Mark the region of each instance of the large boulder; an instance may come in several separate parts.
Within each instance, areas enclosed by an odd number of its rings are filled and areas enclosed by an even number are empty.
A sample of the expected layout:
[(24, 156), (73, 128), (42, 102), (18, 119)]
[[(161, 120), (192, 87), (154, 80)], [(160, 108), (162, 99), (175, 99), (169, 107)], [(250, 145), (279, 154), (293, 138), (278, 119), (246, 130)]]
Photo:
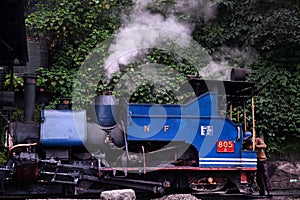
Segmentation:
[(100, 199), (105, 200), (135, 200), (136, 198), (136, 196), (134, 190), (130, 189), (118, 189), (120, 190), (115, 190), (105, 191), (101, 193), (100, 198)]

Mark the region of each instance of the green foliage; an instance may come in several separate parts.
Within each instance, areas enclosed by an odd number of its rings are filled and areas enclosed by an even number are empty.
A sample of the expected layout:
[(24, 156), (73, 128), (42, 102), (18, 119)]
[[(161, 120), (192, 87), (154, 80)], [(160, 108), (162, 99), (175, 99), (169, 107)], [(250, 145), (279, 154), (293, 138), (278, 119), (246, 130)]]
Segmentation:
[(105, 40), (112, 35), (115, 30), (120, 26), (120, 14), (131, 5), (130, 1), (105, 0), (101, 1), (95, 0), (77, 0), (73, 1), (63, 0), (49, 0), (51, 1), (33, 2), (29, 1), (27, 6), (31, 6), (27, 10), (31, 11), (26, 19), (27, 33), (28, 37), (32, 40), (37, 40), (40, 38), (46, 38), (49, 45), (49, 52), (50, 56), (49, 61), (50, 69), (40, 69), (39, 84), (46, 86), (47, 90), (52, 92), (54, 98), (50, 105), (52, 108), (57, 102), (60, 97), (71, 96), (73, 81), (75, 79), (78, 68), (80, 67), (88, 54), (97, 44)]
[(54, 108), (58, 104), (61, 97), (71, 97), (71, 96), (73, 89), (73, 82), (75, 78), (76, 72), (77, 71), (73, 69), (71, 70), (67, 70), (63, 68), (56, 69), (52, 69), (40, 68), (39, 70), (39, 74), (40, 74), (37, 80), (37, 86), (40, 87), (44, 88), (45, 90), (49, 92), (53, 95), (53, 99), (52, 100), (48, 106), (48, 108)]
[(299, 30), (299, 1), (293, 1), (291, 0), (283, 2), (283, 1), (270, 0), (250, 1), (227, 0), (225, 1), (219, 1), (220, 3), (218, 7), (218, 15), (216, 19), (208, 24), (198, 23), (193, 36), (204, 45), (215, 52), (224, 45), (232, 47), (240, 47), (244, 48), (249, 47), (253, 47), (260, 52), (262, 56), (273, 51), (278, 47), (289, 49), (298, 45), (300, 41)]
[(299, 96), (300, 64), (296, 68), (296, 73), (288, 68), (284, 68), (274, 65), (264, 69), (262, 66), (253, 66), (256, 68), (255, 73), (260, 77), (260, 83), (258, 87), (260, 91), (256, 99), (257, 128), (259, 132), (264, 134), (270, 142), (269, 148), (272, 148), (276, 153), (278, 150), (278, 145), (284, 148), (292, 147), (290, 146), (284, 145), (288, 140), (290, 144), (299, 142), (300, 136), (300, 112), (298, 108), (299, 106), (300, 94)]
[[(19, 77), (15, 75), (13, 75), (13, 90), (16, 91), (23, 91), (23, 85), (24, 83), (23, 78)], [(11, 87), (11, 79), (10, 75), (6, 75), (6, 80), (4, 84), (5, 88), (8, 89)]]
[(74, 1), (62, 0), (52, 0), (42, 4), (37, 4), (38, 10), (32, 13), (27, 17), (26, 21), (28, 36), (33, 39), (36, 38), (46, 37), (51, 48), (50, 53), (51, 57), (50, 64), (56, 66), (67, 68), (78, 68), (81, 64), (88, 53), (98, 43), (108, 38), (119, 26), (119, 15), (126, 2), (121, 4), (117, 1), (108, 1), (86, 0), (82, 1), (78, 0)]

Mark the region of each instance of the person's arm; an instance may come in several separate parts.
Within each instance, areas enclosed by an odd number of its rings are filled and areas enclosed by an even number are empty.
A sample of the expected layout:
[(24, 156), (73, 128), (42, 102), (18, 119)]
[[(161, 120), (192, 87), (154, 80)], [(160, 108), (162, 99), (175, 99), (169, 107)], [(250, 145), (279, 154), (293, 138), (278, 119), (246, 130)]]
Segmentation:
[(256, 138), (256, 144), (255, 144), (257, 149), (265, 149), (267, 146), (261, 138)]

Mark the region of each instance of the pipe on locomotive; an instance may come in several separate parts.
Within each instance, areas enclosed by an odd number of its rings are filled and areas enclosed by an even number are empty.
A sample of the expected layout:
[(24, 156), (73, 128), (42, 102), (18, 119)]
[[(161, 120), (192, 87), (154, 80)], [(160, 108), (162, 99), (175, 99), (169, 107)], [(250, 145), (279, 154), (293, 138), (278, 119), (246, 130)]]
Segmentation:
[(36, 87), (36, 81), (37, 77), (35, 75), (29, 74), (27, 74), (23, 76), (24, 80), (24, 122), (33, 122), (34, 120), (35, 105)]
[(231, 71), (231, 78), (230, 76), (231, 81), (246, 81), (247, 75), (248, 77), (251, 73), (251, 70), (250, 69), (240, 68), (233, 68)]

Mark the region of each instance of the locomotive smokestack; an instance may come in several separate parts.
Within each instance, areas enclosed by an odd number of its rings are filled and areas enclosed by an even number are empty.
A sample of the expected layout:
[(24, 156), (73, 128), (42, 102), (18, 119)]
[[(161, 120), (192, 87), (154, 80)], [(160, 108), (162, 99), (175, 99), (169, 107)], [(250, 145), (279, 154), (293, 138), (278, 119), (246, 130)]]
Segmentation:
[(231, 80), (234, 81), (246, 81), (247, 75), (248, 77), (251, 73), (251, 70), (249, 69), (239, 68), (235, 68), (237, 69), (232, 69), (231, 74)]
[(35, 103), (36, 89), (36, 76), (28, 74), (23, 77), (24, 79), (24, 122), (33, 122), (34, 120)]

